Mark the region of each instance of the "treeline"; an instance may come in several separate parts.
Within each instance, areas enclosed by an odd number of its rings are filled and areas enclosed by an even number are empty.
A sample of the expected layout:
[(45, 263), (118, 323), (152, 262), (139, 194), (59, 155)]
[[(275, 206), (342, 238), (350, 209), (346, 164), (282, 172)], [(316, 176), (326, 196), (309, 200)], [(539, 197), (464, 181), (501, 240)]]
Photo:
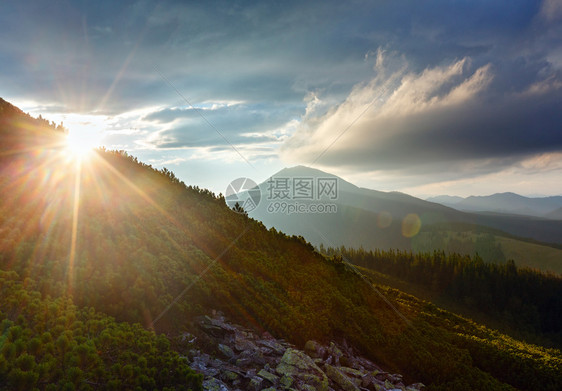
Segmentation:
[(340, 256), (351, 263), (395, 277), (401, 280), (420, 285), (433, 292), (442, 294), (468, 307), (501, 319), (512, 327), (522, 331), (545, 336), (560, 347), (562, 343), (562, 278), (553, 274), (547, 274), (528, 268), (517, 268), (512, 260), (502, 263), (486, 263), (478, 255), (472, 256), (436, 251), (432, 253), (415, 253), (400, 251), (370, 251), (342, 247), (337, 249), (321, 249), (330, 256)]

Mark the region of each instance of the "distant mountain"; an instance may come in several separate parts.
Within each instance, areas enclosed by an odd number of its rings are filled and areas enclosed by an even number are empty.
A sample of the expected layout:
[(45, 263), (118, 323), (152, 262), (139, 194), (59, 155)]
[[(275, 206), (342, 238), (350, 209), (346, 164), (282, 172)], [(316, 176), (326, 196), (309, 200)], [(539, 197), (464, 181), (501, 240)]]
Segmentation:
[[(496, 254), (498, 245), (483, 236), (529, 238), (535, 241), (562, 244), (562, 222), (535, 217), (510, 214), (465, 212), (397, 192), (383, 192), (358, 187), (332, 174), (303, 166), (283, 169), (259, 185), (262, 198), (257, 208), (248, 214), (266, 225), (290, 234), (302, 236), (317, 246), (322, 245), (332, 247), (345, 246), (370, 249), (393, 249), (430, 251), (449, 248), (453, 251), (463, 251), (483, 253)], [(465, 234), (465, 244), (458, 244), (458, 238), (451, 236), (450, 232), (465, 232), (472, 231), (471, 237), (479, 243), (487, 242), (495, 248), (479, 248), (467, 242)], [(329, 182), (335, 182), (335, 194), (324, 194)], [(453, 197), (440, 197), (441, 200), (456, 201)], [(548, 266), (548, 270), (558, 271), (562, 268)], [(310, 211), (312, 207), (321, 207), (325, 209)], [(430, 230), (431, 234), (417, 235)], [(559, 256), (562, 265), (562, 251)]]
[(426, 201), (437, 203), (447, 206), (452, 207), (458, 203), (464, 200), (464, 198), (463, 197), (455, 196), (443, 195), (439, 195), (441, 196), (436, 196), (427, 198)]
[(524, 215), (539, 217), (549, 217), (549, 214), (555, 210), (562, 207), (562, 196), (541, 197), (537, 198), (526, 197), (510, 192), (498, 193), (487, 196), (471, 196), (466, 198), (446, 196), (439, 196), (426, 199), (429, 201), (436, 202), (462, 211), (481, 212), (489, 212)]
[[(435, 203), (427, 202), (400, 192), (384, 192), (357, 187), (349, 182), (332, 174), (303, 166), (297, 166), (279, 171), (267, 181), (260, 184), (262, 199), (257, 208), (250, 212), (250, 216), (262, 221), (266, 226), (275, 228), (287, 233), (302, 236), (316, 245), (338, 246), (342, 245), (369, 248), (391, 248), (410, 249), (410, 235), (403, 235), (403, 221), (408, 215), (417, 216), (425, 225), (453, 220), (462, 213)], [(327, 193), (329, 186), (333, 186), (331, 195)], [(308, 185), (309, 193), (304, 192), (304, 185)], [(324, 209), (311, 211), (315, 207)]]

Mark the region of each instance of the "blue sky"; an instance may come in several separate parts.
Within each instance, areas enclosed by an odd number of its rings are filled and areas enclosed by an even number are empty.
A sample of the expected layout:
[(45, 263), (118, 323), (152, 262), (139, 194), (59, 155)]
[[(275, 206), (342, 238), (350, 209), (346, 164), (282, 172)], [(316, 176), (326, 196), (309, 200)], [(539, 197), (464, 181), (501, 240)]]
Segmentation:
[(420, 196), (444, 194), (468, 196), (510, 191), (528, 195), (562, 195), (562, 1), (395, 1), (223, 2), (144, 1), (10, 1), (0, 4), (0, 96), (33, 115), (64, 123), (72, 131), (112, 149), (123, 149), (156, 167), (166, 166), (186, 182), (223, 193), (229, 181), (242, 176), (261, 182), (281, 168), (301, 164), (331, 172), (362, 186), (380, 190), (397, 190)]

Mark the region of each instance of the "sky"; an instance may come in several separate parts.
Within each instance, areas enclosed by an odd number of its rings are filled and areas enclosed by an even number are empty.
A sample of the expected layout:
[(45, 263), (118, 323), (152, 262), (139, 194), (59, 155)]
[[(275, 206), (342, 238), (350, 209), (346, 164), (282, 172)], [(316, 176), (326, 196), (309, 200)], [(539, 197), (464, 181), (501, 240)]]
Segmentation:
[(51, 1), (3, 1), (0, 6), (0, 96), (28, 113), (63, 124), (75, 135), (107, 148), (124, 150), (157, 168), (166, 167), (187, 183), (224, 193), (229, 182), (243, 176), (260, 183), (283, 168), (302, 164), (336, 174), (362, 187), (386, 191), (401, 191), (420, 197), (444, 194), (466, 196), (510, 191), (529, 196), (562, 195), (562, 0), (526, 1), (258, 1)]

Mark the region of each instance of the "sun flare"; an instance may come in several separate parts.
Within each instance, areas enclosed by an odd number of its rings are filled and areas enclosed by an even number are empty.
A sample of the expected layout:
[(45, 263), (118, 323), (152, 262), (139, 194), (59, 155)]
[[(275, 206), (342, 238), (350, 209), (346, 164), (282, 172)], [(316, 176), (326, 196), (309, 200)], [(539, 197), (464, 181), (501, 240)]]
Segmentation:
[(66, 138), (66, 149), (74, 156), (80, 158), (84, 158), (88, 156), (95, 148), (99, 146), (99, 137), (97, 132), (87, 131), (73, 131), (71, 130)]

